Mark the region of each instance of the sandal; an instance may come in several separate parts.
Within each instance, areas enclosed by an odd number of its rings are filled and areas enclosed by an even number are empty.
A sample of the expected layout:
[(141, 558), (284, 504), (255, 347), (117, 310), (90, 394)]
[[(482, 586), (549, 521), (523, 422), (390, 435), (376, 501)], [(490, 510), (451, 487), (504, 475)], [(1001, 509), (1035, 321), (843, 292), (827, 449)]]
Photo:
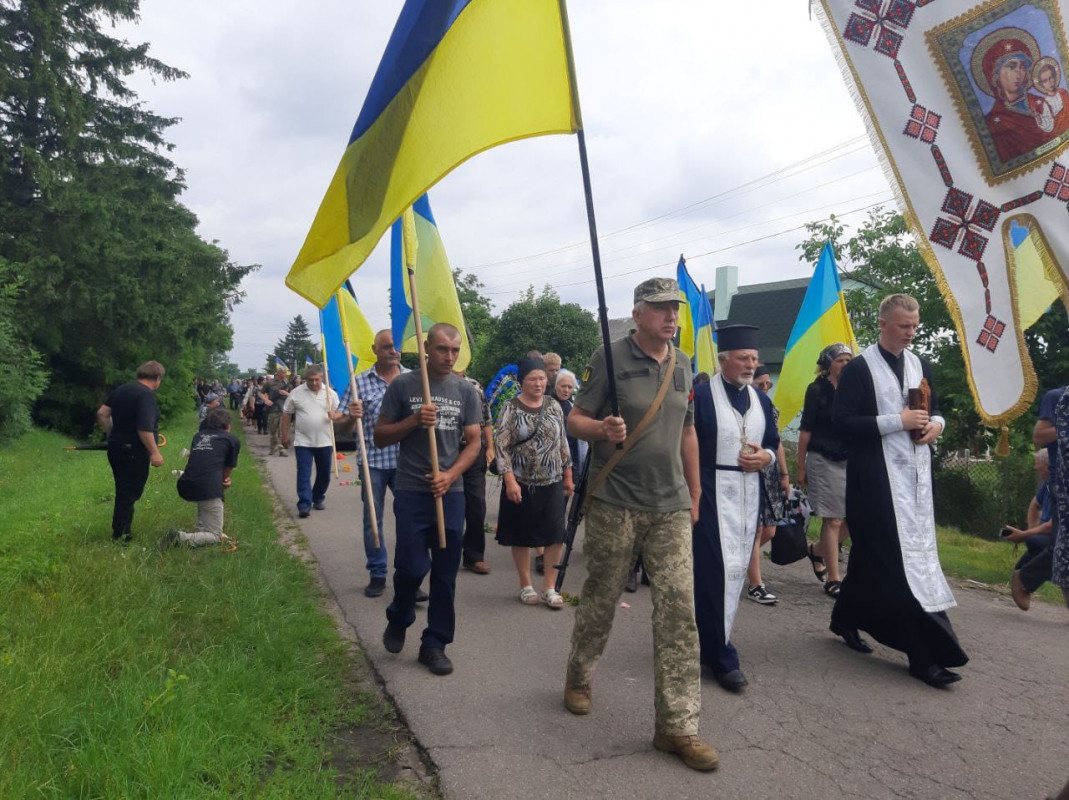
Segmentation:
[[(826, 582), (827, 570), (823, 557), (816, 556), (813, 551), (813, 546), (811, 542), (808, 547), (807, 555), (811, 563), (815, 576), (822, 583)], [(818, 569), (818, 564), (820, 565)]]
[(522, 588), (519, 597), (520, 602), (526, 605), (537, 605), (540, 600), (539, 595), (530, 584)]
[(562, 595), (553, 589), (543, 590), (539, 597), (542, 603), (554, 610), (558, 610), (562, 608), (564, 604), (564, 600)]
[(833, 598), (839, 598), (841, 586), (841, 581), (828, 581), (824, 587), (824, 593)]

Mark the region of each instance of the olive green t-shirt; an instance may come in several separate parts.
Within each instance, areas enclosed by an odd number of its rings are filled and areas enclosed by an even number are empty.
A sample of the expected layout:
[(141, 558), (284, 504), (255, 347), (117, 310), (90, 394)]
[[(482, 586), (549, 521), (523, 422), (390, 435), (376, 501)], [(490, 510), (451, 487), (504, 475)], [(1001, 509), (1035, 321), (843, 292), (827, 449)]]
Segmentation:
[[(681, 451), (682, 427), (693, 425), (692, 375), (689, 357), (676, 347), (676, 362), (671, 382), (660, 409), (632, 447), (592, 495), (610, 504), (636, 510), (663, 512), (689, 510), (691, 506), (689, 489), (684, 478)], [(630, 336), (611, 343), (618, 400), (630, 437), (653, 402), (668, 367), (668, 358), (661, 364), (642, 351)], [(582, 377), (582, 384), (574, 404), (599, 420), (611, 413), (604, 348), (600, 348), (592, 354)], [(589, 479), (593, 479), (615, 451), (616, 445), (605, 440), (594, 443)]]

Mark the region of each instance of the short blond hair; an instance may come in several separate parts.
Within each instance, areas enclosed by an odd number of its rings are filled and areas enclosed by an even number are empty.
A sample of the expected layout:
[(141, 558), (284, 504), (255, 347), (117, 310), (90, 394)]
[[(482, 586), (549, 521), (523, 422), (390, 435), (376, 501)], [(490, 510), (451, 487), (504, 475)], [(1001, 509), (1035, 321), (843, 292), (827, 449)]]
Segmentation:
[(889, 295), (882, 300), (879, 306), (878, 315), (879, 319), (887, 319), (896, 309), (900, 309), (910, 313), (919, 312), (919, 304), (916, 299), (909, 295), (901, 293)]

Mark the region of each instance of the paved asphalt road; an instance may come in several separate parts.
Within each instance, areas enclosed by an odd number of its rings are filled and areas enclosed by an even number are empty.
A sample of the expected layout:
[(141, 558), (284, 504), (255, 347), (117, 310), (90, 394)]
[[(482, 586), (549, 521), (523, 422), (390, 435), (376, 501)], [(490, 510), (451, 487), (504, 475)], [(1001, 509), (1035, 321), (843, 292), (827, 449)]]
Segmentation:
[[(447, 650), (457, 669), (448, 677), (435, 677), (415, 661), (425, 612), (420, 612), (400, 655), (389, 655), (380, 642), (393, 583), (382, 598), (368, 599), (361, 593), (367, 582), (361, 536), (361, 490), (356, 486), (331, 485), (325, 510), (296, 520), (295, 458), (266, 458), (266, 437), (250, 434), (251, 451), (262, 458), (276, 491), (310, 543), (323, 583), (365, 648), (414, 735), (438, 766), (443, 795), (460, 800), (611, 798), (930, 798), (935, 799), (1042, 798), (1059, 790), (1069, 773), (1069, 615), (1065, 608), (1040, 604), (1022, 614), (1005, 593), (954, 583), (959, 606), (949, 614), (971, 661), (962, 671), (965, 680), (948, 690), (935, 690), (907, 676), (905, 657), (878, 645), (871, 657), (853, 653), (827, 631), (831, 602), (822, 593), (806, 561), (784, 568), (765, 561), (763, 578), (780, 599), (778, 606), (763, 608), (743, 598), (733, 636), (751, 685), (740, 697), (726, 693), (709, 678), (703, 678), (702, 735), (720, 751), (721, 768), (706, 775), (686, 769), (677, 758), (653, 751), (653, 661), (648, 588), (622, 596), (610, 642), (595, 674), (593, 714), (578, 718), (564, 711), (561, 695), (574, 611), (522, 606), (509, 552), (488, 537), (487, 559), (494, 569), (487, 577), (462, 571), (458, 579), (456, 640)], [(577, 549), (564, 591), (579, 593), (585, 576), (583, 553)], [(490, 522), (496, 517), (498, 482), (490, 480)], [(392, 554), (393, 514), (388, 510), (384, 527)], [(355, 478), (355, 459), (343, 461), (353, 469), (342, 480)]]

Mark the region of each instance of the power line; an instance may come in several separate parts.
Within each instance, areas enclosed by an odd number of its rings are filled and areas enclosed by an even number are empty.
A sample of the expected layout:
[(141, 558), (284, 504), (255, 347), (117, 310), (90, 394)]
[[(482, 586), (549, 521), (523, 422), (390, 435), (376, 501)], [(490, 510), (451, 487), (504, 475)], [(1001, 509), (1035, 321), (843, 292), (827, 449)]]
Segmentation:
[[(779, 169), (682, 207), (610, 232), (601, 236), (602, 240), (620, 235), (674, 216), (690, 213), (716, 200), (724, 200), (729, 195), (743, 190), (760, 183), (767, 182), (765, 185), (790, 177), (820, 166), (863, 149), (865, 145), (842, 153), (819, 163), (810, 163), (815, 160), (865, 141), (866, 136), (859, 136), (812, 155)], [(523, 256), (475, 265), (466, 269), (472, 273), (485, 268), (505, 265), (563, 252), (588, 245), (589, 241), (586, 240), (536, 253)], [(806, 167), (791, 174), (784, 174), (800, 167)]]
[[(804, 229), (809, 223), (800, 225), (752, 239), (701, 253), (686, 256), (688, 262), (704, 257), (717, 254), (771, 239)], [(605, 279), (624, 277), (644, 272), (676, 266), (678, 260), (673, 260), (631, 270), (605, 275)], [(881, 200), (842, 213), (838, 218), (843, 218), (881, 205), (891, 199), (891, 195)], [(594, 283), (594, 278), (585, 280), (553, 285), (553, 289), (557, 289), (583, 285)], [(484, 292), (488, 295), (518, 294), (524, 289), (514, 289), (506, 291)]]

